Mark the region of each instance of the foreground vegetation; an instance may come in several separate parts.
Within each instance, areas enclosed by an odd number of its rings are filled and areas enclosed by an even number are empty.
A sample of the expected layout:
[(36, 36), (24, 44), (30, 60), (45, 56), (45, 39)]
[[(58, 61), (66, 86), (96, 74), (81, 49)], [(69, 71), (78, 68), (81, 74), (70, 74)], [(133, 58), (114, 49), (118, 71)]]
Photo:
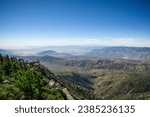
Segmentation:
[(61, 89), (57, 88), (53, 88), (49, 85), (49, 81), (56, 78), (56, 76), (52, 73), (46, 69), (46, 68), (39, 64), (39, 62), (24, 62), (24, 60), (22, 59), (17, 59), (13, 57), (5, 56), (0, 55), (0, 95), (0, 99), (20, 99), (27, 100), (32, 99), (30, 100), (36, 99), (41, 100), (62, 99), (66, 99), (66, 96)]

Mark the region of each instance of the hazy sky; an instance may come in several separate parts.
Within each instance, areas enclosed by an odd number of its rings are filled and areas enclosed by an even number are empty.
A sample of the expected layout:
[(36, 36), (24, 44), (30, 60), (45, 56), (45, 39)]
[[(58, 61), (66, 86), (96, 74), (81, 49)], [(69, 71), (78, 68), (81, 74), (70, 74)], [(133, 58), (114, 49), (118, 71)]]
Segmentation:
[(0, 0), (0, 48), (18, 48), (26, 46), (36, 46), (59, 45), (113, 45), (136, 46), (150, 46), (150, 0)]

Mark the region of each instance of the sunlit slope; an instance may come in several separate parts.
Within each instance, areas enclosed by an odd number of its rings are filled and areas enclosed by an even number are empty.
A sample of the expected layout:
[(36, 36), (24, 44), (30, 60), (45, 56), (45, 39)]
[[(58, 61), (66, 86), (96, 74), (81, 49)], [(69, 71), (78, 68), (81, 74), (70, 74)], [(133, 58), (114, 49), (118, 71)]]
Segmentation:
[(95, 93), (99, 98), (106, 99), (150, 99), (150, 76), (149, 74), (150, 72), (133, 72), (117, 71), (113, 71), (107, 70), (109, 71), (104, 70), (106, 71), (96, 71), (94, 72), (98, 74), (96, 75), (99, 76), (95, 79), (94, 84)]

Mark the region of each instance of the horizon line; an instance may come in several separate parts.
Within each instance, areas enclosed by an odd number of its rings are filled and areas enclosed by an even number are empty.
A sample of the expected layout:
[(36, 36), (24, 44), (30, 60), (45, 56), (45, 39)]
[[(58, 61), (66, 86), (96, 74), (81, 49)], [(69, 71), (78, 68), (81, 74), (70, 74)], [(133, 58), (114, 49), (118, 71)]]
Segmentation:
[(67, 39), (0, 39), (0, 48), (11, 49), (18, 49), (30, 47), (40, 47), (57, 46), (121, 46), (138, 47), (150, 47), (150, 41), (149, 39), (145, 39), (129, 38), (81, 38), (71, 38)]

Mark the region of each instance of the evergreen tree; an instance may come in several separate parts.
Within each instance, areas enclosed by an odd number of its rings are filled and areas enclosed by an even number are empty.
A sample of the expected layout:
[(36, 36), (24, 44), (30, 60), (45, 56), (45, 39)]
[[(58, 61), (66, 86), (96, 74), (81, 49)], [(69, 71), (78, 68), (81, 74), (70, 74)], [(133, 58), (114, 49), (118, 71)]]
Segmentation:
[[(54, 88), (52, 88), (48, 85), (48, 81), (49, 77), (46, 76), (48, 76), (44, 70), (43, 68), (41, 72), (40, 65), (40, 64), (36, 62), (29, 63), (25, 63), (23, 59), (17, 59), (13, 57), (9, 58), (9, 56), (8, 55), (4, 56), (0, 55), (0, 95), (0, 99), (66, 99), (65, 95), (60, 91)], [(51, 78), (55, 78), (55, 76), (53, 74)]]

